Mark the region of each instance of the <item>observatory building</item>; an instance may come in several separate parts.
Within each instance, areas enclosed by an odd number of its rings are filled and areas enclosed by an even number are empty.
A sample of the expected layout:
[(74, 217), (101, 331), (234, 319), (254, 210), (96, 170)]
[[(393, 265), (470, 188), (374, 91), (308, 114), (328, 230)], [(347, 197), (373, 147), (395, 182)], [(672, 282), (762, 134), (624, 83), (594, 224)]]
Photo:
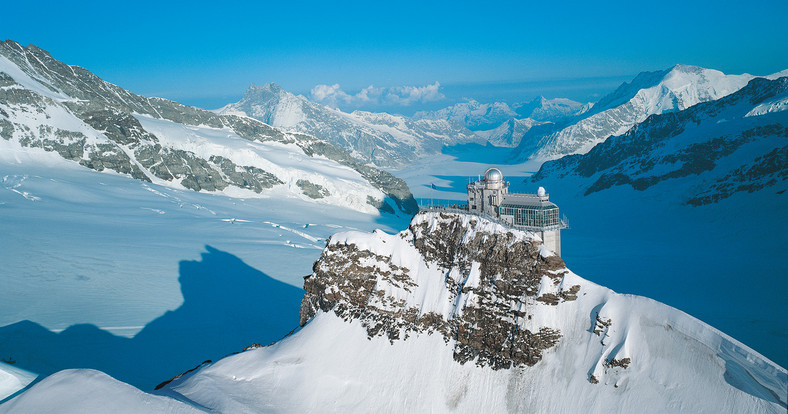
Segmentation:
[(490, 168), (485, 173), (483, 179), (468, 184), (468, 208), (469, 212), (498, 218), (510, 225), (517, 228), (537, 233), (542, 238), (544, 245), (560, 256), (561, 252), (560, 230), (566, 227), (565, 223), (560, 219), (558, 206), (549, 201), (549, 196), (543, 187), (539, 187), (537, 194), (508, 193), (509, 183), (504, 180), (501, 171), (496, 168)]

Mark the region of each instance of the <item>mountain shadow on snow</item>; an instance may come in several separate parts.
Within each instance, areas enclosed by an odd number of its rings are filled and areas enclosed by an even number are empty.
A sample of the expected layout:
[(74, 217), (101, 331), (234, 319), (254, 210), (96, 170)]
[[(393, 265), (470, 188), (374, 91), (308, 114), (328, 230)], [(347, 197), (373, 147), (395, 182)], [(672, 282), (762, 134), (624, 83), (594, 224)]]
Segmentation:
[(184, 301), (178, 309), (167, 312), (149, 323), (133, 338), (116, 336), (92, 324), (75, 324), (59, 333), (53, 332), (34, 322), (23, 321), (0, 328), (0, 358), (14, 360), (17, 367), (41, 374), (40, 378), (61, 370), (71, 368), (93, 368), (145, 390), (177, 374), (193, 367), (201, 361), (218, 359), (254, 343), (268, 344), (279, 339), (298, 326), (300, 302), (304, 292), (300, 289), (279, 281), (248, 265), (232, 254), (207, 246), (200, 261), (182, 260), (179, 264), (179, 280)]

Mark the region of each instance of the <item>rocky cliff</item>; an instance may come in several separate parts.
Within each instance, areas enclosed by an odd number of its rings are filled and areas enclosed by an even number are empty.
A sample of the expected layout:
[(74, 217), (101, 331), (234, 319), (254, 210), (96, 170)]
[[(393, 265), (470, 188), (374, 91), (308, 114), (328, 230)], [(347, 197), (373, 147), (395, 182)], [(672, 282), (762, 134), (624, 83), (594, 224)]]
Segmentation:
[(561, 337), (560, 330), (528, 324), (537, 304), (559, 305), (564, 301), (576, 299), (580, 285), (565, 286), (563, 276), (568, 272), (561, 259), (542, 247), (539, 239), (520, 232), (508, 231), (499, 225), (484, 221), (469, 215), (420, 213), (412, 222), (408, 230), (398, 236), (407, 243), (407, 247), (424, 260), (427, 267), (442, 275), (442, 286), (429, 294), (439, 296), (446, 306), (433, 308), (408, 300), (411, 295), (418, 296), (425, 287), (420, 285), (419, 268), (396, 261), (392, 256), (382, 255), (339, 237), (332, 238), (314, 268), (314, 273), (305, 279), (306, 294), (302, 302), (301, 319), (302, 326), (319, 311), (331, 312), (344, 319), (357, 319), (363, 322), (369, 336), (384, 336), (392, 341), (403, 339), (414, 333), (437, 332), (454, 345), (454, 359), (462, 363), (471, 361), (497, 369), (520, 365), (533, 365), (541, 359), (542, 351), (555, 345)]

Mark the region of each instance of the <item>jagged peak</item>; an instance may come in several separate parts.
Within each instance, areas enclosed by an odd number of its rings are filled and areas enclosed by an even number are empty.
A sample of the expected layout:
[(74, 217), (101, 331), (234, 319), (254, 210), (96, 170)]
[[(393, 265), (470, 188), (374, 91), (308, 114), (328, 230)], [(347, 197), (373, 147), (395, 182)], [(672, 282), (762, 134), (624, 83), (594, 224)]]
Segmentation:
[(46, 50), (39, 47), (34, 44), (30, 44), (26, 46), (24, 46), (18, 42), (10, 39), (6, 39), (5, 41), (0, 43), (5, 44), (10, 47), (17, 49), (23, 53), (30, 53), (38, 55), (42, 55), (54, 60), (51, 54)]
[(287, 95), (292, 95), (286, 91), (279, 85), (275, 83), (268, 83), (261, 85), (251, 83), (245, 92), (240, 102), (238, 103), (251, 103), (258, 104), (263, 103), (277, 99)]
[(542, 95), (541, 95), (537, 97), (528, 102), (529, 105), (543, 106), (547, 101), (548, 103), (548, 99), (546, 98)]
[(593, 112), (599, 112), (622, 104), (630, 99), (640, 90), (655, 86), (660, 83), (673, 68), (669, 69), (657, 71), (647, 71), (641, 72), (631, 81), (622, 83), (615, 91), (603, 97), (594, 105)]
[(672, 72), (695, 73), (699, 73), (710, 69), (705, 68), (693, 65), (683, 64), (679, 63), (670, 68), (668, 72)]
[(246, 94), (272, 93), (277, 94), (285, 92), (281, 86), (276, 83), (271, 82), (260, 85), (255, 83), (251, 83), (247, 89)]
[(281, 86), (276, 83), (272, 82), (270, 82), (262, 85), (258, 85), (254, 83), (252, 83), (249, 88), (250, 89), (265, 90), (272, 91), (282, 91), (283, 89)]

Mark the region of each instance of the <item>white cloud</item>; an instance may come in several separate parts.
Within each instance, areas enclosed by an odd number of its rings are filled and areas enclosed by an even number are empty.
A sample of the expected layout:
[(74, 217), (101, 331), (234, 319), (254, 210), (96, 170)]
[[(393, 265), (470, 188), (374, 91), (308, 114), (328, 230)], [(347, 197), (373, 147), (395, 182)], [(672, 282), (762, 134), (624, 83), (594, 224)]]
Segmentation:
[(437, 81), (433, 84), (419, 87), (415, 86), (375, 87), (371, 85), (352, 95), (342, 90), (339, 84), (329, 85), (316, 85), (310, 92), (310, 96), (313, 101), (336, 107), (343, 106), (359, 107), (373, 105), (395, 105), (406, 106), (417, 103), (422, 103), (440, 100), (446, 98), (440, 91), (440, 85)]

